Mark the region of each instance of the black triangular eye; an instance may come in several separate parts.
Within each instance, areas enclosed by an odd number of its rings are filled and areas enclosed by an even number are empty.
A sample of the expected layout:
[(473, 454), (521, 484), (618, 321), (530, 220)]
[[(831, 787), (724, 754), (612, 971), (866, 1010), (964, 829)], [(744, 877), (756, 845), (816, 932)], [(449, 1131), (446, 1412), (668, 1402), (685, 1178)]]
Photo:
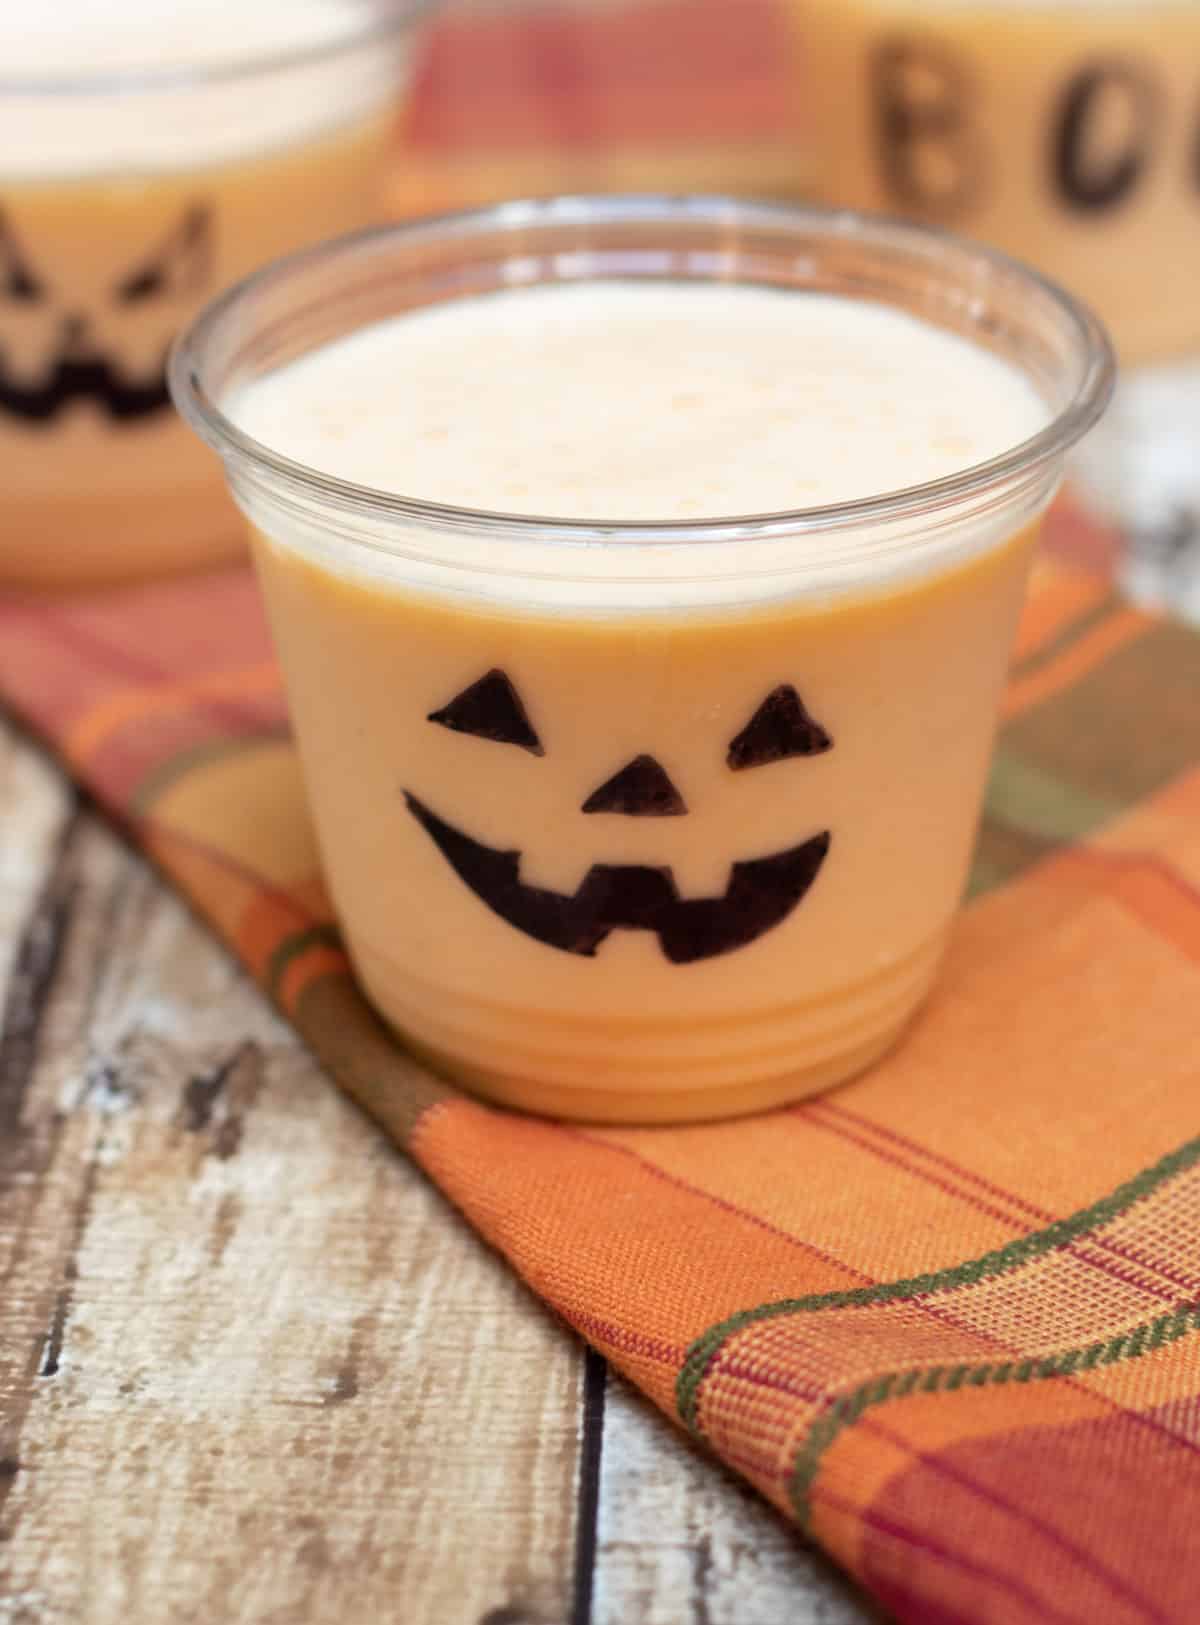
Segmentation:
[(812, 756), (832, 749), (833, 742), (826, 730), (809, 715), (794, 686), (780, 685), (769, 693), (744, 729), (730, 743), (727, 762), (731, 770), (738, 771), (798, 756)]
[(143, 263), (124, 278), (113, 291), (119, 303), (133, 303), (163, 295), (197, 292), (210, 280), (210, 225), (208, 210), (197, 204), (189, 209), (181, 221)]
[(44, 296), (44, 289), (27, 264), (12, 229), (4, 218), (0, 215), (0, 291), (6, 299), (22, 302), (36, 302)]
[(492, 669), (476, 682), (461, 692), (444, 707), (429, 714), (427, 720), (455, 731), (521, 747), (538, 756), (544, 756), (544, 749), (519, 696), (507, 675), (501, 669)]

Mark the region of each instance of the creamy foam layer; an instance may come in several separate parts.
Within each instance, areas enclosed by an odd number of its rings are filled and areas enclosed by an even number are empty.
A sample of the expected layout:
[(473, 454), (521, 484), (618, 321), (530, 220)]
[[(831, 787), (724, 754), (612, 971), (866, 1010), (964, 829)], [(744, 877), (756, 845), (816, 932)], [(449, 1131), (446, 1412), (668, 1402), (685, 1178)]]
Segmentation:
[(835, 296), (720, 284), (590, 282), (526, 288), (453, 302), (371, 326), (272, 373), (245, 389), (228, 408), (236, 422), (264, 445), (326, 474), (411, 497), (467, 507), (577, 519), (676, 520), (764, 513), (838, 503), (885, 493), (955, 473), (1013, 448), (1045, 426), (1048, 409), (1021, 373), (971, 343), (891, 308)]
[[(446, 305), (370, 327), (261, 378), (224, 404), (239, 426), (271, 449), (321, 472), (401, 495), (513, 513), (551, 513), (559, 519), (690, 520), (820, 505), (879, 494), (958, 471), (1014, 446), (1045, 425), (1049, 411), (1022, 376), (992, 355), (892, 309), (839, 298), (732, 285), (598, 282), (534, 287)], [(671, 615), (708, 606), (722, 611), (783, 598), (888, 592), (896, 581), (946, 569), (1014, 536), (1049, 500), (1058, 471), (1045, 463), (1003, 491), (838, 528), (729, 524), (701, 534), (577, 533), (554, 526), (386, 518), (350, 506), (335, 509), (238, 461), (230, 469), (235, 496), (270, 546), (303, 555), (323, 571), (408, 592), (494, 601), (525, 613)]]
[(248, 61), (281, 49), (290, 51), (328, 45), (338, 41), (368, 20), (374, 8), (364, 0), (54, 0), (53, 5), (0, 7), (0, 64), (5, 78), (64, 78), (79, 74), (123, 72), (181, 66), (197, 68)]
[[(412, 0), (54, 0), (54, 4), (0, 5), (0, 178), (56, 179), (123, 170), (156, 171), (227, 161), (344, 123), (383, 104), (394, 81), (396, 64), (390, 48), (352, 48), (383, 16), (414, 11)], [(122, 76), (152, 80), (155, 75), (184, 75), (191, 83), (157, 89), (149, 82), (116, 94), (97, 82)], [(306, 55), (312, 59), (270, 68), (273, 59)], [(63, 87), (53, 94), (39, 88), (48, 83)]]

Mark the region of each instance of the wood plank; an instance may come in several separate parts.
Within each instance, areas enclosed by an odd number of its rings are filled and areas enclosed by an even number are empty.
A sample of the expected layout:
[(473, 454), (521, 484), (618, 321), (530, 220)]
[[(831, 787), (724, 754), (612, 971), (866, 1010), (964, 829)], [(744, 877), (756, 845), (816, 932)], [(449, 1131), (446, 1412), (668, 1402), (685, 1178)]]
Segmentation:
[(592, 1625), (787, 1625), (865, 1625), (879, 1617), (836, 1569), (757, 1495), (700, 1452), (621, 1378), (610, 1375), (606, 1404)]
[[(234, 967), (133, 856), (89, 815), (75, 822), (31, 916), (31, 879), (53, 849), (53, 820), (34, 818), (28, 776), (40, 769), (5, 759), (6, 926), (25, 908), (25, 956), (44, 970), (36, 1032), (16, 1045), (28, 1066), (0, 1204), (7, 1368), (0, 1376), (0, 1416), (5, 1417), (0, 1612), (7, 1625), (286, 1622), (561, 1625), (571, 1610), (582, 1359), (577, 1348), (425, 1182), (343, 1101)], [(45, 940), (49, 921), (60, 935), (49, 966), (29, 945)], [(8, 1005), (25, 1032), (28, 999)]]
[(1195, 449), (1194, 423), (1200, 392), (1200, 367), (1192, 357), (1123, 370), (1109, 413), (1073, 454), (1074, 476), (1098, 513), (1125, 530), (1128, 540), (1119, 571), (1122, 586), (1136, 600), (1200, 623), (1200, 478)]
[[(16, 1332), (23, 1318), (30, 1324), (45, 1324), (53, 1300), (49, 1283), (57, 1278), (57, 1253), (52, 1240), (45, 1260), (39, 1256), (40, 1231), (31, 1221), (41, 1197), (41, 1176), (51, 1160), (58, 1124), (51, 1115), (36, 1129), (25, 1118), (25, 1099), (32, 1080), (46, 998), (56, 970), (69, 912), (69, 882), (49, 883), (75, 824), (73, 795), (55, 771), (11, 729), (0, 729), (0, 1097), (0, 1303), (0, 1529), (5, 1499), (11, 1491), (17, 1468), (16, 1444), (37, 1353)], [(3, 1592), (3, 1550), (0, 1546), (0, 1596)]]
[(74, 795), (62, 775), (15, 729), (0, 723), (0, 1000), (8, 982), (21, 931), (41, 887), (74, 804)]

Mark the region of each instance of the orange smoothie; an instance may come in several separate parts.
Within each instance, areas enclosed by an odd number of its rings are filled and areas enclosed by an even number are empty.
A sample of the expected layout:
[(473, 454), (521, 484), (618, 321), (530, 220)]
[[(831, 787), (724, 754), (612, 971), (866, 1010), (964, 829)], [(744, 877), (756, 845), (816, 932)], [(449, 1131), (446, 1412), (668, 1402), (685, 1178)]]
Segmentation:
[(709, 607), (681, 616), (529, 615), (480, 604), (459, 607), (325, 569), (259, 532), (255, 550), (289, 690), (330, 883), (362, 983), (382, 1014), (437, 1064), (489, 1097), (535, 1111), (614, 1121), (676, 1120), (749, 1111), (812, 1092), (862, 1068), (891, 1045), (931, 985), (965, 881), (1005, 660), (1036, 532), (1027, 525), (992, 552), (919, 583), (813, 610), (790, 604), (724, 614)]
[[(112, 8), (93, 0), (69, 0), (39, 16), (0, 19), (0, 454), (5, 470), (5, 505), (0, 527), (0, 584), (56, 589), (196, 566), (236, 554), (243, 542), (217, 466), (171, 411), (164, 373), (168, 346), (206, 298), (265, 259), (368, 222), (376, 211), (393, 115), (396, 40), (370, 38), (368, 9), (338, 0), (269, 0), (247, 10), (223, 0), (183, 0), (169, 7), (131, 0)], [(52, 61), (58, 89), (40, 84)]]
[[(593, 580), (554, 589), (451, 597), (315, 553), (277, 526), (257, 531), (256, 553), (284, 668), (331, 886), (363, 984), (386, 1017), (430, 1055), (485, 1093), (528, 1108), (620, 1119), (742, 1111), (818, 1087), (864, 1064), (890, 1044), (931, 982), (966, 872), (1000, 682), (1034, 532), (1027, 522), (916, 582), (866, 583), (829, 603), (729, 602), (729, 588), (711, 582), (681, 609), (651, 581), (613, 589), (631, 559), (614, 544)], [(234, 410), (250, 433), (309, 464), (474, 506), (661, 518), (787, 506), (970, 461), (1041, 426), (1045, 409), (1019, 377), (988, 356), (897, 313), (758, 290), (600, 284), (493, 295), (375, 327), (264, 379)], [(915, 365), (943, 373), (938, 393), (921, 393)], [(981, 396), (980, 423), (961, 413), (962, 390)], [(502, 572), (507, 550), (496, 539), (490, 568)]]
[(814, 192), (826, 202), (896, 213), (954, 228), (1019, 256), (1060, 280), (1096, 307), (1112, 331), (1123, 361), (1140, 362), (1183, 354), (1200, 346), (1200, 302), (1195, 297), (1193, 269), (1200, 254), (1200, 6), (1189, 0), (789, 0), (799, 33), (814, 152)]

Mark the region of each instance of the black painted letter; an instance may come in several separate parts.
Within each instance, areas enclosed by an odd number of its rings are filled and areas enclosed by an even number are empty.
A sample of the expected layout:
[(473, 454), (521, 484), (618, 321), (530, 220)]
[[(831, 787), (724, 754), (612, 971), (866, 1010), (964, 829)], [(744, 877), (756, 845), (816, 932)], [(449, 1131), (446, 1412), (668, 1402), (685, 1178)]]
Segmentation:
[(976, 201), (981, 179), (981, 162), (977, 143), (969, 125), (969, 83), (963, 65), (940, 43), (897, 37), (883, 40), (872, 53), (870, 72), (875, 118), (875, 136), (878, 160), (887, 190), (901, 207), (945, 219), (956, 215)]
[(1068, 83), (1056, 109), (1052, 139), (1052, 170), (1055, 193), (1067, 207), (1091, 214), (1121, 205), (1136, 188), (1149, 159), (1157, 122), (1157, 98), (1152, 80), (1135, 64), (1114, 60), (1092, 64), (1075, 75)]

